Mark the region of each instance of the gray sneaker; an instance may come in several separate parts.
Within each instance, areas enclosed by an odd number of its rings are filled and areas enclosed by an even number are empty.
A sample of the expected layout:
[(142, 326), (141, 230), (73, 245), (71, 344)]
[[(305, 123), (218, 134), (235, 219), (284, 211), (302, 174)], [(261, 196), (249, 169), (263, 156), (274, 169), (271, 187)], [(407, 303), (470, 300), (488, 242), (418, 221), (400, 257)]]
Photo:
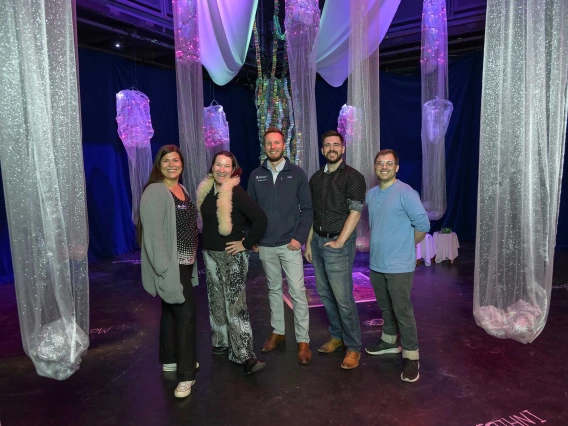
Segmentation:
[(399, 353), (402, 351), (402, 347), (398, 343), (392, 344), (386, 342), (382, 340), (380, 340), (375, 344), (365, 348), (366, 352), (371, 355), (381, 355), (393, 353)]

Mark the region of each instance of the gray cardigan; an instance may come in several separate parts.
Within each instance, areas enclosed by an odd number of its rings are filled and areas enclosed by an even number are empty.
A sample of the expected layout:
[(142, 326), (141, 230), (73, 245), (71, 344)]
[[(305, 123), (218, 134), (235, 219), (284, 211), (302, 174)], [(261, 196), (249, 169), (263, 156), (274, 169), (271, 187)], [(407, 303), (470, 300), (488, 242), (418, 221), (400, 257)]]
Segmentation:
[[(175, 204), (170, 191), (164, 183), (153, 183), (148, 186), (143, 193), (140, 204), (140, 216), (143, 230), (142, 234), (141, 255), (142, 282), (145, 290), (153, 296), (159, 295), (161, 299), (167, 303), (174, 304), (184, 303), (185, 299), (183, 295), (183, 288), (180, 281), (176, 226)], [(192, 279), (193, 286), (197, 285), (197, 268), (195, 264)]]

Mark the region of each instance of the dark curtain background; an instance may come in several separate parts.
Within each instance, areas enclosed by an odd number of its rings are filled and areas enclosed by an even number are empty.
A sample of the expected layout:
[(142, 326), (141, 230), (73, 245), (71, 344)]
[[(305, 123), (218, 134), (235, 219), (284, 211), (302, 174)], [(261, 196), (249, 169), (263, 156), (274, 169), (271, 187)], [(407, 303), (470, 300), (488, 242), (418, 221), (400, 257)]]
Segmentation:
[[(90, 240), (90, 259), (111, 257), (137, 249), (134, 227), (131, 221), (131, 197), (126, 153), (117, 133), (115, 95), (118, 91), (135, 87), (150, 98), (152, 121), (155, 132), (152, 142), (153, 156), (163, 144), (178, 144), (175, 71), (136, 65), (122, 57), (80, 48), (79, 58), (84, 157)], [(445, 225), (455, 230), (462, 242), (475, 240), (479, 143), (479, 131), (483, 52), (476, 52), (451, 62), (449, 73), (450, 98), (455, 107), (446, 138), (446, 162), (448, 209), (443, 218), (431, 224), (434, 231)], [(420, 192), (421, 180), (421, 107), (420, 76), (403, 76), (383, 72), (380, 76), (381, 98), (381, 148), (391, 148), (397, 151), (401, 160), (398, 177)], [(230, 128), (231, 149), (236, 155), (244, 171), (242, 185), (245, 189), (249, 174), (259, 163), (259, 146), (253, 91), (234, 83), (219, 87), (205, 80), (204, 85), (205, 107), (215, 100), (224, 107)], [(320, 136), (327, 130), (336, 128), (338, 114), (347, 97), (347, 83), (335, 89), (319, 79), (316, 84), (318, 131)], [(0, 208), (0, 283), (12, 282), (13, 278), (5, 208)], [(557, 239), (557, 248), (568, 248), (568, 226), (562, 218), (568, 215), (568, 184), (564, 179)], [(3, 190), (0, 184), (0, 206), (4, 204)], [(371, 168), (373, 159), (368, 159)]]

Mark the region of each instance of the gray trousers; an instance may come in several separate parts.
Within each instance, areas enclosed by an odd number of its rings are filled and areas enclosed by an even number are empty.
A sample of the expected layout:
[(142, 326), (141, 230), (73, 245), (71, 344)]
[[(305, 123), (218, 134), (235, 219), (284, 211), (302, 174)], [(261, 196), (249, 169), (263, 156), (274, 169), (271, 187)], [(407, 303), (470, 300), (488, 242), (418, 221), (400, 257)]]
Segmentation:
[(285, 335), (284, 305), (282, 283), (282, 269), (286, 275), (289, 291), (293, 304), (296, 341), (309, 343), (309, 312), (304, 281), (303, 261), (301, 250), (294, 251), (288, 249), (286, 245), (275, 247), (269, 247), (259, 246), (259, 256), (266, 274), (269, 291), (269, 299), (271, 310), (271, 325), (275, 334)]
[(417, 331), (413, 308), (410, 298), (411, 294), (413, 278), (413, 272), (405, 273), (395, 273), (391, 274), (377, 272), (370, 270), (370, 280), (373, 287), (378, 305), (382, 312), (384, 323), (381, 339), (385, 342), (395, 344), (399, 333), (403, 350), (402, 357), (417, 361), (419, 357)]

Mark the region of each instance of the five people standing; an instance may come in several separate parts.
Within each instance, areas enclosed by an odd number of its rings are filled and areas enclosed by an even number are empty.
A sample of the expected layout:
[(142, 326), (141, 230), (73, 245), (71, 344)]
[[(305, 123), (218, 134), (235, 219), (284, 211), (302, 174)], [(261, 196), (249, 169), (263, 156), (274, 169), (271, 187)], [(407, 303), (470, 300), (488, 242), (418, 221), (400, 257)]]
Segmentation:
[(362, 349), (360, 322), (353, 293), (352, 269), (355, 255), (356, 229), (364, 203), (368, 204), (370, 227), (370, 278), (384, 322), (381, 340), (365, 349), (371, 356), (402, 352), (404, 367), (401, 377), (403, 381), (414, 382), (419, 379), (419, 356), (416, 323), (410, 299), (415, 262), (415, 247), (429, 230), (430, 224), (417, 192), (396, 178), (400, 162), (395, 151), (387, 149), (378, 152), (373, 165), (380, 184), (367, 192), (363, 174), (344, 163), (345, 144), (341, 134), (331, 129), (323, 134), (321, 151), (326, 160), (325, 166), (308, 179), (304, 171), (284, 156), (285, 147), (284, 136), (278, 128), (270, 128), (262, 135), (267, 159), (249, 176), (248, 194), (239, 186), (241, 170), (232, 152), (222, 151), (215, 155), (208, 175), (200, 184), (197, 191), (197, 208), (179, 181), (184, 165), (183, 155), (175, 145), (164, 146), (159, 151), (141, 199), (138, 232), (141, 249), (142, 277), (144, 288), (153, 295), (159, 294), (162, 300), (162, 316), (160, 326), (160, 358), (164, 371), (177, 371), (179, 380), (174, 396), (188, 396), (195, 381), (196, 360), (195, 299), (191, 282), (197, 246), (197, 214), (199, 209), (203, 220), (202, 248), (205, 262), (213, 351), (217, 355), (228, 353), (229, 360), (243, 365), (246, 375), (264, 369), (265, 363), (257, 359), (253, 350), (251, 325), (246, 303), (245, 283), (248, 270), (248, 250), (258, 251), (267, 279), (273, 331), (261, 348), (262, 352), (273, 351), (285, 338), (282, 274), (284, 270), (293, 304), (294, 320), (299, 364), (309, 364), (312, 358), (309, 342), (309, 312), (305, 286), (301, 247), (305, 243), (305, 259), (313, 264), (317, 291), (328, 315), (330, 339), (317, 349), (321, 354), (332, 353), (341, 347), (346, 349), (341, 369), (358, 368)]

